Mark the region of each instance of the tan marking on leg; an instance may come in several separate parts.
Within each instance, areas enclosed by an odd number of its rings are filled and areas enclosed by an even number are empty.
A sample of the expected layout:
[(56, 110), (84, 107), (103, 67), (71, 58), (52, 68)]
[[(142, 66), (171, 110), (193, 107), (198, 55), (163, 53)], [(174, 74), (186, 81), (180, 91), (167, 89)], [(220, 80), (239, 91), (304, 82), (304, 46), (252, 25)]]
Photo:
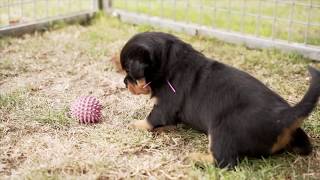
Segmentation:
[(292, 134), (296, 129), (300, 127), (302, 123), (304, 118), (299, 118), (289, 127), (284, 129), (281, 134), (277, 137), (277, 140), (274, 144), (271, 149), (271, 153), (274, 153), (284, 148), (288, 145), (291, 140), (292, 136)]
[(152, 130), (153, 128), (153, 127), (146, 119), (144, 120), (139, 120), (134, 122), (129, 125), (131, 127), (144, 130)]

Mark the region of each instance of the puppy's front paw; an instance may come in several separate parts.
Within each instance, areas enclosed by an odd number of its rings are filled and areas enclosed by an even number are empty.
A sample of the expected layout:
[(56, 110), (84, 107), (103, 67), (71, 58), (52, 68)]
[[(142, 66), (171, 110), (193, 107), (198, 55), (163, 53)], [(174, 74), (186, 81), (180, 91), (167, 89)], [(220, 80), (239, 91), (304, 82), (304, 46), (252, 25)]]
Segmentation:
[(140, 120), (133, 122), (129, 124), (129, 127), (138, 129), (147, 130), (152, 130), (153, 128), (151, 124), (146, 120)]

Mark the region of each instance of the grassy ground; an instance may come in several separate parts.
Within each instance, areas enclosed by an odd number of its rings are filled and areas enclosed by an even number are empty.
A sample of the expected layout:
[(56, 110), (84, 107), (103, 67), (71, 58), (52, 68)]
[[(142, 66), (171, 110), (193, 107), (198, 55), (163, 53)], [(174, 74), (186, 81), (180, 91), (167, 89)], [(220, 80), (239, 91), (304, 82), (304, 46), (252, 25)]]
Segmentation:
[[(288, 1), (278, 1), (277, 7), (274, 0), (240, 0), (236, 1), (228, 0), (164, 0), (141, 0), (137, 1), (129, 0), (113, 0), (113, 6), (116, 8), (122, 9), (133, 12), (137, 12), (155, 16), (161, 16), (166, 18), (195, 23), (217, 28), (227, 30), (265, 37), (272, 37), (279, 39), (302, 43), (305, 41), (305, 34), (308, 34), (307, 44), (320, 45), (320, 26), (310, 26), (307, 32), (306, 30), (306, 26), (298, 23), (296, 21), (307, 22), (309, 17), (310, 23), (320, 23), (320, 8), (315, 6), (312, 8), (301, 4), (310, 4), (311, 1), (307, 0), (299, 0), (293, 5)], [(314, 0), (311, 2), (315, 5), (320, 5), (320, 0)], [(261, 11), (261, 17), (256, 17), (259, 13)], [(274, 23), (273, 17), (277, 17)], [(293, 23), (289, 22), (292, 18)], [(213, 8), (217, 6), (217, 10)]]
[[(312, 139), (315, 147), (314, 153), (306, 158), (290, 154), (284, 154), (261, 160), (249, 159), (243, 160), (234, 172), (218, 169), (211, 165), (188, 162), (187, 157), (191, 152), (207, 151), (207, 136), (182, 126), (172, 132), (154, 133), (130, 129), (127, 123), (142, 119), (149, 113), (152, 104), (147, 96), (133, 96), (124, 88), (123, 75), (117, 73), (110, 60), (114, 53), (119, 51), (126, 41), (135, 33), (152, 29), (147, 26), (134, 26), (121, 23), (116, 19), (100, 17), (94, 20), (92, 25), (86, 27), (77, 25), (63, 27), (42, 33), (37, 33), (19, 38), (0, 39), (0, 178), (55, 179), (70, 179), (145, 178), (154, 177), (164, 179), (220, 179), (292, 179), (296, 178), (315, 179), (320, 178), (320, 112), (318, 108), (305, 122), (304, 127)], [(236, 46), (201, 37), (192, 37), (181, 34), (176, 34), (209, 57), (215, 58), (225, 63), (249, 72), (293, 104), (301, 99), (308, 85), (308, 74), (305, 67), (310, 64), (320, 68), (319, 64), (308, 60), (294, 54), (284, 54), (274, 50), (249, 50), (242, 46)], [(79, 95), (96, 95), (103, 103), (104, 122), (93, 126), (80, 125), (68, 116), (68, 105)]]

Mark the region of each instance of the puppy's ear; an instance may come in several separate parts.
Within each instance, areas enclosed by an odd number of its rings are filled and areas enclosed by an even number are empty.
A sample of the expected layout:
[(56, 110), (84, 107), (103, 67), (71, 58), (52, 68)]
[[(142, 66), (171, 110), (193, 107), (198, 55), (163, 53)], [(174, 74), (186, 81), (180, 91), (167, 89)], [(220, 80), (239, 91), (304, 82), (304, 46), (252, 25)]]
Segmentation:
[(129, 45), (124, 47), (121, 53), (121, 57), (120, 58), (122, 67), (126, 70), (126, 71), (132, 78), (137, 79), (145, 77), (145, 70), (150, 66), (151, 58), (151, 54), (149, 48), (142, 45), (132, 44), (134, 45)]
[(136, 79), (139, 79), (144, 77), (145, 75), (145, 70), (148, 66), (148, 64), (140, 60), (133, 60), (128, 63), (128, 70), (130, 75)]

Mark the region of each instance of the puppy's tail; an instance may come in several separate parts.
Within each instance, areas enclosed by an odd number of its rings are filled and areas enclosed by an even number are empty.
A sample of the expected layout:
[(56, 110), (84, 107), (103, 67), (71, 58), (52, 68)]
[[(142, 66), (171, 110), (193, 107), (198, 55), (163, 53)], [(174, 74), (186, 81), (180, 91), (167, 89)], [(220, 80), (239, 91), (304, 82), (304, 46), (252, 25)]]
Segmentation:
[(303, 119), (307, 118), (316, 106), (320, 95), (320, 71), (316, 69), (313, 67), (309, 66), (308, 68), (309, 74), (310, 72), (311, 78), (310, 85), (306, 93), (301, 101), (293, 107), (285, 110), (282, 114), (287, 122), (285, 124), (292, 128), (289, 129), (295, 129), (301, 126), (301, 124), (303, 121)]

